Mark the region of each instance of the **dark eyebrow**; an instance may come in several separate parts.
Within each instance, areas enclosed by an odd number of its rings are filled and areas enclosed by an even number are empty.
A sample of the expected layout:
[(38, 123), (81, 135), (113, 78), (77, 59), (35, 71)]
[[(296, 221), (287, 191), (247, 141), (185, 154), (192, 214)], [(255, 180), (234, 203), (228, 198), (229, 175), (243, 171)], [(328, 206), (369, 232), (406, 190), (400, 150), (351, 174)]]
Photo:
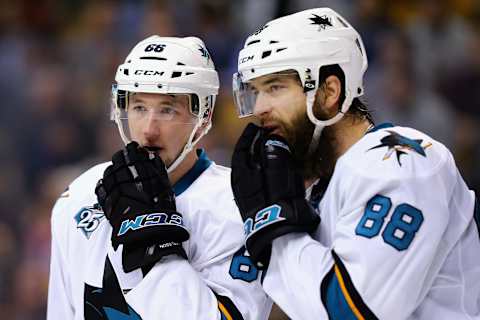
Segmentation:
[[(280, 81), (282, 76), (276, 75), (267, 79), (260, 83), (261, 86), (266, 86), (277, 81)], [(252, 89), (256, 89), (256, 88), (250, 81), (249, 85)]]
[(275, 76), (274, 76), (262, 82), (262, 85), (268, 85), (277, 81), (280, 81), (281, 79), (281, 77), (277, 75)]
[(132, 102), (136, 102), (145, 103), (145, 101), (140, 98), (139, 98), (134, 95), (133, 95), (131, 99)]
[[(135, 95), (132, 96), (132, 101), (142, 103), (146, 103), (146, 101), (139, 97)], [(173, 100), (177, 97), (174, 95), (169, 94), (165, 94), (165, 97), (167, 97)]]

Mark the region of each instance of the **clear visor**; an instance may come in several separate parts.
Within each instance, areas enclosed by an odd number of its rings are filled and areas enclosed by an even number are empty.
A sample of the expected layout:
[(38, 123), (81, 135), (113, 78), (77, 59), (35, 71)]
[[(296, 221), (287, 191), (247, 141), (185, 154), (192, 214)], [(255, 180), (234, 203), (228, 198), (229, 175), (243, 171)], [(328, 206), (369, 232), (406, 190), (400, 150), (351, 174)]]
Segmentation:
[[(253, 115), (256, 103), (259, 90), (266, 90), (266, 88), (262, 88), (262, 85), (260, 84), (261, 88), (255, 88), (250, 82), (243, 79), (242, 74), (239, 72), (233, 75), (233, 81), (232, 86), (234, 101), (240, 118), (247, 117)], [(298, 80), (298, 84), (302, 86), (300, 78), (296, 70), (287, 67), (288, 70), (284, 70), (279, 72), (274, 72), (267, 74), (262, 75), (254, 79), (270, 77), (271, 78), (294, 77)]]
[(247, 117), (253, 115), (255, 105), (257, 96), (257, 93), (249, 83), (244, 81), (241, 73), (235, 73), (233, 76), (233, 81), (232, 86), (234, 102), (239, 116), (241, 118)]
[(179, 93), (160, 94), (156, 93), (139, 93), (120, 90), (114, 85), (112, 88), (112, 118), (116, 121), (123, 136), (129, 141), (136, 140), (131, 137), (144, 126), (173, 124), (194, 126), (199, 121), (198, 112), (198, 100), (197, 96), (193, 94)]

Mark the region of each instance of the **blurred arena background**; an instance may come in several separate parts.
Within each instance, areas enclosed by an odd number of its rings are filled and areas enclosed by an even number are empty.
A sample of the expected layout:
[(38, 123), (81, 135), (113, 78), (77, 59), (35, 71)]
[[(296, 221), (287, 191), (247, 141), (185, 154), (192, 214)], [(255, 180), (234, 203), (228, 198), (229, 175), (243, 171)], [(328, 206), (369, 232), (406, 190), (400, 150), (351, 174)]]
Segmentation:
[[(231, 96), (231, 76), (236, 68), (237, 53), (247, 35), (274, 17), (313, 7), (330, 6), (347, 18), (362, 35), (369, 55), (369, 67), (366, 78), (366, 100), (378, 122), (389, 120), (400, 125), (413, 126), (430, 134), (448, 146), (454, 153), (462, 174), (472, 188), (480, 189), (480, 3), (476, 0), (357, 0), (316, 1), (312, 0), (184, 0), (142, 1), (68, 0), (58, 1), (0, 0), (0, 92), (3, 96), (0, 111), (0, 316), (24, 320), (45, 318), (50, 248), (50, 211), (56, 198), (74, 177), (98, 162), (107, 161), (120, 144), (116, 128), (109, 120), (109, 94), (116, 67), (136, 42), (148, 35), (177, 36), (197, 35), (204, 39), (221, 74), (221, 90), (214, 116), (214, 128), (203, 141), (211, 158), (221, 164), (229, 165), (232, 147), (245, 123), (237, 120)], [(287, 319), (276, 312), (270, 319)]]

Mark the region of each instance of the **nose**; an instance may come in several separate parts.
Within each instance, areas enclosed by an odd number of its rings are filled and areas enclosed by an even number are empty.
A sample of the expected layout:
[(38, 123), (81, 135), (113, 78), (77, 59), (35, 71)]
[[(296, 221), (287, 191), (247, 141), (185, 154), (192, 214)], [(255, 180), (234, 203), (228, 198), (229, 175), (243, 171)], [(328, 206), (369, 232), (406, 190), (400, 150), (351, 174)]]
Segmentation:
[(268, 98), (261, 92), (259, 92), (256, 99), (253, 112), (254, 116), (261, 118), (263, 116), (269, 114), (272, 109), (271, 103), (270, 103)]
[(160, 134), (160, 122), (155, 115), (156, 114), (152, 112), (151, 111), (145, 119), (143, 124), (142, 129), (143, 136), (146, 141), (146, 143), (153, 142), (155, 141)]

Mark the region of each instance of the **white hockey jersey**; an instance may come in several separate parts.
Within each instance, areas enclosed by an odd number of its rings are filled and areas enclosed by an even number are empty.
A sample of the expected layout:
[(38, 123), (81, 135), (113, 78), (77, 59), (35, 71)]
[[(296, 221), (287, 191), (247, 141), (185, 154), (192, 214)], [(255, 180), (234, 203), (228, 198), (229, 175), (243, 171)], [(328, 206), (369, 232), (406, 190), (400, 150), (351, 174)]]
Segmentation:
[(313, 236), (303, 233), (290, 234), (274, 240), (270, 264), (263, 283), (264, 289), (292, 319), (388, 319), (429, 319), (444, 320), (480, 319), (480, 261), (479, 212), (474, 213), (475, 195), (467, 187), (457, 169), (452, 155), (443, 145), (417, 130), (386, 124), (373, 129), (339, 158), (330, 181), (317, 207), (322, 221)]
[(260, 274), (245, 254), (242, 222), (230, 186), (230, 170), (212, 163), (203, 151), (193, 168), (175, 184), (177, 210), (182, 213), (185, 225), (190, 233), (190, 238), (184, 245), (189, 261), (176, 256), (169, 256), (161, 260), (144, 276), (140, 268), (127, 274), (123, 270), (121, 260), (122, 245), (115, 252), (111, 245), (111, 227), (98, 205), (94, 189), (109, 163), (100, 164), (87, 171), (73, 182), (56, 203), (52, 216), (52, 250), (47, 319), (73, 320), (122, 319), (126, 320), (169, 319), (267, 319), (271, 308), (271, 301), (262, 290), (260, 283)]

